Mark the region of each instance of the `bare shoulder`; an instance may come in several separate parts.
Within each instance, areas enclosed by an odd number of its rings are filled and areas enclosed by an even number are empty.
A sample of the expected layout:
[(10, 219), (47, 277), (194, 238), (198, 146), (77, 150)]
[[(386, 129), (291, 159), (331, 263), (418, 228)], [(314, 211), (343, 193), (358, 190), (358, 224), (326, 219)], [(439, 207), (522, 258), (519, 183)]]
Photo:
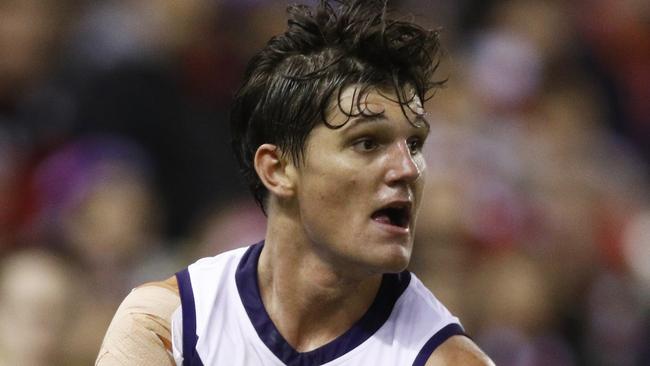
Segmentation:
[(116, 312), (104, 338), (96, 363), (101, 366), (120, 365), (140, 365), (144, 364), (175, 365), (171, 352), (171, 319), (173, 312), (180, 306), (180, 299), (176, 279), (172, 277), (164, 281), (147, 283), (134, 289), (123, 301)]
[(427, 361), (426, 366), (448, 366), (455, 365), (478, 366), (494, 366), (494, 364), (490, 359), (469, 337), (458, 335), (449, 338), (436, 349)]
[(178, 296), (179, 291), (178, 286), (177, 280), (175, 276), (173, 276), (165, 280), (146, 283), (136, 288), (132, 291), (130, 295), (135, 292), (142, 291), (148, 291), (150, 290), (155, 291), (162, 290), (166, 290)]

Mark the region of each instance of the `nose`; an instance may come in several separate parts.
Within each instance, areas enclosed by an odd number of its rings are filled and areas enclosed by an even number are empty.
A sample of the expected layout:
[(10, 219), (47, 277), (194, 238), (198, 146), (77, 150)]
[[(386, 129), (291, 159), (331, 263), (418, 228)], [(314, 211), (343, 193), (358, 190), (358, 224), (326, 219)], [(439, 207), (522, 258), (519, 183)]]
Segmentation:
[(423, 168), (416, 162), (415, 158), (412, 154), (406, 141), (404, 141), (394, 145), (388, 152), (387, 163), (386, 180), (389, 185), (404, 183), (409, 184), (418, 180), (422, 173)]

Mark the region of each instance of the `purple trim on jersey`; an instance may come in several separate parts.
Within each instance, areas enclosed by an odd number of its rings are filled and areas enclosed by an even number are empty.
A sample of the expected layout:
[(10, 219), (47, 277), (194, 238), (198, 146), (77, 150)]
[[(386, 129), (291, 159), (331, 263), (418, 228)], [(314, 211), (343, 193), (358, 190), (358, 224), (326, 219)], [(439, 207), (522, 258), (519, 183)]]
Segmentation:
[(187, 268), (175, 274), (176, 275), (181, 303), (183, 330), (183, 366), (203, 366), (202, 362), (196, 350), (196, 346), (198, 339), (196, 331), (196, 323), (195, 302), (189, 272)]
[(377, 296), (367, 312), (345, 333), (329, 343), (309, 352), (298, 352), (284, 339), (270, 318), (261, 299), (257, 275), (257, 266), (259, 257), (264, 245), (263, 241), (250, 247), (241, 259), (236, 272), (236, 282), (240, 297), (251, 322), (256, 330), (259, 337), (278, 358), (287, 365), (294, 366), (320, 365), (331, 361), (345, 354), (360, 345), (375, 333), (388, 319), (397, 300), (408, 286), (411, 276), (408, 270), (398, 274), (384, 274)]
[(459, 324), (451, 323), (444, 327), (433, 335), (425, 344), (421, 350), (418, 354), (412, 366), (424, 366), (431, 355), (435, 350), (439, 346), (452, 336), (457, 335), (465, 335), (463, 328)]

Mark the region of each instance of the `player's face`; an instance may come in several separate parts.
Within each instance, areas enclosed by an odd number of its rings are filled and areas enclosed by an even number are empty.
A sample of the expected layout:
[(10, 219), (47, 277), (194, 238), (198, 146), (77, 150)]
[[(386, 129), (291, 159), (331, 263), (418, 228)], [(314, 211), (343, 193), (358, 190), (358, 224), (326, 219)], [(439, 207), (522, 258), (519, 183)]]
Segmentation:
[[(373, 117), (353, 117), (340, 129), (332, 129), (322, 124), (314, 128), (307, 139), (304, 160), (298, 169), (298, 201), (301, 222), (307, 236), (319, 255), (336, 264), (374, 273), (402, 271), (408, 264), (412, 247), (416, 216), (422, 193), (425, 164), (421, 149), (429, 129), (423, 118), (419, 100), (404, 108), (409, 118), (405, 116), (402, 108), (394, 101), (398, 98), (390, 93), (373, 91), (361, 97), (360, 108), (377, 115)], [(340, 110), (358, 112), (356, 102), (357, 94), (354, 88), (348, 88), (342, 95), (340, 109), (337, 104), (331, 108), (328, 120), (333, 125), (342, 124), (350, 118)]]

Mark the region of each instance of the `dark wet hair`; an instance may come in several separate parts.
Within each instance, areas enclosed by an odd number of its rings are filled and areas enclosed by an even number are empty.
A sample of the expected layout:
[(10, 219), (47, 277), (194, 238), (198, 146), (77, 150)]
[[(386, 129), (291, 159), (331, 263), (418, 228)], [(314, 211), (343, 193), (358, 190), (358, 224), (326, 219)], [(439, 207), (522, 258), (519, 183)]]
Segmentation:
[[(272, 38), (263, 49), (253, 57), (248, 65), (243, 84), (236, 94), (231, 114), (231, 125), (234, 151), (244, 177), (258, 203), (263, 208), (267, 190), (255, 172), (253, 160), (258, 147), (264, 143), (275, 144), (285, 154), (289, 154), (297, 163), (301, 162), (307, 136), (318, 123), (324, 123), (331, 128), (339, 128), (326, 121), (326, 113), (334, 97), (339, 98), (342, 91), (351, 85), (360, 86), (360, 91), (354, 99), (359, 105), (362, 96), (371, 87), (394, 90), (404, 111), (415, 96), (426, 101), (444, 81), (435, 81), (432, 77), (440, 62), (440, 48), (437, 31), (425, 29), (409, 21), (388, 18), (387, 0), (322, 1), (313, 8), (305, 5), (288, 6), (288, 28), (286, 32)], [(345, 113), (349, 116), (354, 114), (351, 109)]]

